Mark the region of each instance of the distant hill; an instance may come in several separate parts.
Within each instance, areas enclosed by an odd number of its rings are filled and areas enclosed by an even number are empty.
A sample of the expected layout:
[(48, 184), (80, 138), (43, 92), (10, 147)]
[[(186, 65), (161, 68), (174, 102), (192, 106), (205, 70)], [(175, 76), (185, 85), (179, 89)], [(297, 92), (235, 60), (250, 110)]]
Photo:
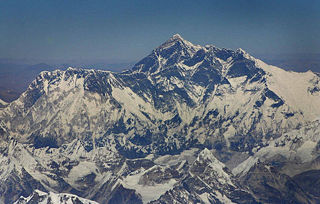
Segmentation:
[(310, 70), (314, 72), (320, 72), (320, 54), (309, 54), (311, 55), (291, 56), (278, 55), (270, 56), (261, 56), (261, 59), (269, 64), (280, 67), (284, 69), (289, 71), (304, 72)]

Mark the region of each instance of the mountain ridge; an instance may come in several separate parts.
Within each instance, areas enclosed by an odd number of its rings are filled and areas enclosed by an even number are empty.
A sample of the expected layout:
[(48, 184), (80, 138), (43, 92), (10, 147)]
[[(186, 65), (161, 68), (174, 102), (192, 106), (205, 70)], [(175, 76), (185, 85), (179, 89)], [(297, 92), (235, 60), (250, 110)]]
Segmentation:
[[(174, 36), (154, 50), (129, 70), (120, 73), (70, 68), (64, 71), (42, 72), (19, 98), (0, 111), (0, 123), (2, 178), (4, 185), (0, 187), (0, 191), (7, 197), (9, 192), (5, 186), (17, 178), (24, 182), (26, 175), (34, 180), (34, 186), (14, 186), (22, 192), (31, 192), (40, 186), (47, 191), (74, 193), (82, 197), (101, 202), (115, 202), (117, 197), (124, 202), (126, 196), (140, 202), (150, 202), (156, 199), (159, 203), (172, 201), (176, 195), (181, 199), (186, 195), (190, 201), (253, 203), (259, 201), (259, 196), (253, 190), (237, 181), (238, 177), (242, 177), (260, 162), (282, 162), (278, 169), (287, 175), (293, 176), (307, 170), (317, 169), (318, 165), (311, 165), (319, 155), (318, 119), (320, 114), (320, 77), (312, 72), (298, 73), (285, 71), (256, 59), (241, 49), (234, 51), (213, 46), (198, 46), (186, 41), (179, 34)], [(209, 181), (218, 180), (221, 175), (230, 175), (232, 183), (213, 193), (213, 185)], [(154, 192), (162, 193), (156, 198), (150, 198), (144, 193), (147, 189), (152, 190), (155, 185)], [(215, 158), (204, 162), (195, 162), (202, 154)], [(305, 167), (295, 169), (295, 173), (289, 172), (294, 162)], [(209, 161), (217, 161), (210, 171)], [(80, 169), (89, 169), (80, 174)], [(18, 200), (19, 192), (14, 198)], [(274, 151), (274, 155), (267, 153)]]

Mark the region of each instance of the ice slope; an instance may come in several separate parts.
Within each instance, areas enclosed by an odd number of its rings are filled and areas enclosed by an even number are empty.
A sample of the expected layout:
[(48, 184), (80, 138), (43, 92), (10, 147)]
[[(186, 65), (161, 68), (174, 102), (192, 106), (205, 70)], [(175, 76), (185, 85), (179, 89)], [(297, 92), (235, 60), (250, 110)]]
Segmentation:
[(267, 77), (268, 87), (278, 95), (280, 95), (289, 106), (294, 108), (294, 111), (303, 113), (305, 119), (311, 121), (315, 120), (320, 117), (319, 97), (320, 93), (319, 91), (320, 83), (319, 76), (311, 71), (306, 72), (302, 73), (287, 71), (274, 66), (268, 65), (260, 60), (254, 59), (256, 63), (257, 67), (260, 67), (268, 73)]

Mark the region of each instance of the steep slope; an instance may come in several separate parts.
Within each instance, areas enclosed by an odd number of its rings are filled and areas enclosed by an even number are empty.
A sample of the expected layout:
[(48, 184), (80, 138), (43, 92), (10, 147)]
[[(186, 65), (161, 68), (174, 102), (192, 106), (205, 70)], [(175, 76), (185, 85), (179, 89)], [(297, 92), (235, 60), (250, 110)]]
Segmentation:
[(208, 149), (204, 149), (199, 153), (197, 158), (190, 166), (184, 179), (171, 190), (152, 203), (225, 203), (256, 203), (256, 200), (236, 181), (231, 173), (225, 165), (215, 158), (213, 154)]
[[(7, 203), (11, 203), (21, 196), (27, 197), (33, 190), (38, 189), (45, 191), (68, 192), (84, 196), (88, 196), (95, 193), (99, 190), (99, 182), (94, 181), (100, 179), (101, 185), (108, 181), (112, 184), (112, 175), (109, 168), (111, 168), (113, 172), (117, 173), (117, 164), (120, 163), (117, 155), (113, 155), (111, 151), (104, 149), (104, 153), (100, 152), (104, 157), (93, 156), (87, 154), (80, 142), (75, 141), (69, 145), (59, 149), (51, 149), (45, 148), (37, 149), (28, 147), (28, 145), (22, 145), (12, 140), (5, 154), (1, 156), (1, 164), (0, 173), (2, 202)], [(104, 191), (108, 196), (111, 192)], [(94, 185), (97, 189), (91, 189)], [(99, 155), (99, 151), (94, 153)]]
[(320, 171), (318, 170), (310, 170), (297, 175), (293, 177), (293, 180), (301, 186), (305, 192), (307, 192), (314, 197), (319, 200), (320, 198), (320, 190), (318, 187), (320, 183)]
[(278, 170), (281, 169), (283, 173), (285, 173), (288, 175), (293, 176), (307, 170), (317, 169), (320, 167), (319, 164), (320, 124), (320, 119), (309, 124), (293, 130), (286, 133), (280, 137), (275, 139), (269, 140), (265, 147), (258, 147), (253, 150), (254, 154), (241, 163), (235, 168), (233, 169), (233, 173), (236, 175), (246, 174), (249, 169), (253, 166), (259, 161), (273, 163), (273, 166), (276, 166)]
[[(238, 177), (246, 176), (258, 161), (282, 161), (281, 172), (292, 176), (307, 170), (318, 169), (317, 160), (319, 153), (320, 76), (312, 72), (301, 73), (287, 72), (279, 68), (268, 65), (250, 55), (241, 49), (235, 50), (221, 49), (211, 45), (201, 46), (193, 44), (185, 40), (179, 35), (175, 35), (130, 69), (122, 73), (70, 68), (65, 71), (42, 72), (19, 98), (0, 111), (1, 199), (12, 202), (22, 196), (26, 197), (35, 189), (51, 192), (66, 192), (103, 203), (148, 202), (156, 200), (161, 203), (176, 197), (193, 202), (256, 202), (250, 190), (236, 180), (227, 167)], [(27, 186), (25, 174), (33, 184)], [(174, 155), (172, 160), (168, 159), (168, 155)], [(13, 186), (14, 191), (6, 187)], [(290, 173), (293, 166), (295, 171)]]
[(246, 185), (258, 199), (257, 200), (262, 203), (317, 203), (318, 201), (314, 200), (312, 196), (310, 195), (302, 188), (290, 177), (277, 171), (272, 165), (268, 165), (268, 163), (259, 163), (250, 169), (250, 170), (245, 176), (240, 179), (242, 183)]

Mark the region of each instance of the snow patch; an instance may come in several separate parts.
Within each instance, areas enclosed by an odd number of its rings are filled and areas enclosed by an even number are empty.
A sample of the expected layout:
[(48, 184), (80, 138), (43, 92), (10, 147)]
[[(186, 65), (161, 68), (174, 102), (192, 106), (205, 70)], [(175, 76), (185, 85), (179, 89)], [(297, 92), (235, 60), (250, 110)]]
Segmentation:
[(125, 188), (137, 190), (135, 191), (140, 194), (142, 198), (143, 203), (147, 203), (151, 201), (156, 200), (167, 191), (173, 188), (174, 186), (177, 182), (175, 179), (170, 179), (167, 183), (161, 184), (156, 184), (151, 186), (147, 185), (143, 185), (139, 184), (139, 181), (145, 172), (144, 169), (140, 169), (126, 177), (122, 182), (122, 184)]

